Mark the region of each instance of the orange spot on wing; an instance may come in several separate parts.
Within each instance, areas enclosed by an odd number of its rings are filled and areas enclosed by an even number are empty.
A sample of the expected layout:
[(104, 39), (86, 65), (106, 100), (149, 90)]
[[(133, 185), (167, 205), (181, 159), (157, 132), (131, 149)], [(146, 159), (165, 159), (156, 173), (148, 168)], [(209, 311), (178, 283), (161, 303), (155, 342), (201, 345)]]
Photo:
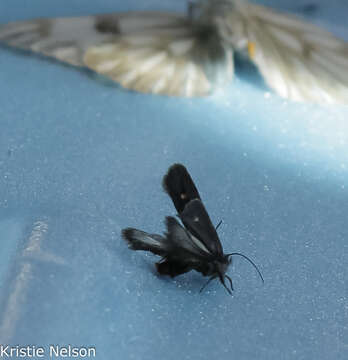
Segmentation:
[(250, 59), (254, 59), (255, 55), (255, 43), (253, 42), (248, 42), (248, 52)]

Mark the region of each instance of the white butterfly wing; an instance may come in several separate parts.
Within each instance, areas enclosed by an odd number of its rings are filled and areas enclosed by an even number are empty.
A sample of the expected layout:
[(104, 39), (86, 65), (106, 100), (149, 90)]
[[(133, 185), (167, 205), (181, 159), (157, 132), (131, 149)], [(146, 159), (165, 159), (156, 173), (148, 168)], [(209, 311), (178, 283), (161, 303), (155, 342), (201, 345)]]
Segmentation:
[(83, 66), (83, 55), (86, 48), (95, 42), (99, 43), (108, 38), (110, 36), (98, 32), (95, 28), (96, 19), (92, 16), (85, 17), (45, 19), (39, 19), (28, 21), (10, 23), (5, 25), (0, 25), (0, 41), (14, 47), (30, 50), (48, 56), (53, 57), (73, 65)]
[(55, 58), (73, 65), (86, 66), (104, 75), (108, 76), (126, 88), (142, 92), (181, 96), (198, 96), (208, 94), (216, 87), (229, 81), (233, 75), (232, 51), (224, 46), (216, 31), (207, 31), (193, 24), (185, 17), (180, 15), (156, 12), (137, 12), (70, 18), (42, 19), (8, 24), (0, 27), (0, 40), (12, 46), (28, 49)]
[(84, 65), (83, 58), (85, 52), (89, 46), (100, 44), (111, 39), (112, 35), (124, 32), (131, 32), (150, 27), (154, 24), (158, 26), (167, 24), (168, 25), (178, 21), (178, 16), (164, 13), (138, 12), (132, 13), (120, 13), (104, 15), (86, 16), (80, 17), (50, 18), (37, 19), (0, 25), (0, 41), (14, 47), (30, 50), (39, 53), (56, 58), (67, 63), (79, 66)]
[(294, 16), (282, 14), (262, 6), (251, 4), (241, 3), (239, 16), (243, 21), (244, 27), (249, 44), (249, 55), (258, 68), (268, 85), (283, 97), (298, 101), (307, 101), (319, 103), (348, 103), (348, 46), (346, 42), (336, 38), (325, 30), (301, 20)]

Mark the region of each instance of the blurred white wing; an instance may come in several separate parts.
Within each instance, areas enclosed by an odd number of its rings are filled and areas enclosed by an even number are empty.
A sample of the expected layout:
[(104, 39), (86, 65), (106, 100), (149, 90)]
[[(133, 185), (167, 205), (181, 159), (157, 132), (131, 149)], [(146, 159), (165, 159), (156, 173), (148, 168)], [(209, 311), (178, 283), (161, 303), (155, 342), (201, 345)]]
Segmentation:
[(98, 32), (95, 28), (96, 19), (92, 16), (85, 17), (46, 19), (39, 19), (27, 21), (10, 23), (4, 25), (0, 25), (0, 41), (14, 47), (30, 50), (48, 56), (53, 57), (73, 65), (83, 66), (83, 53), (90, 45), (96, 42), (99, 43), (111, 36)]
[(215, 86), (219, 86), (230, 80), (233, 75), (232, 50), (225, 47), (216, 31), (206, 31), (206, 27), (194, 24), (185, 17), (180, 15), (154, 12), (138, 12), (70, 18), (42, 19), (8, 24), (0, 27), (0, 40), (12, 46), (27, 49), (53, 57), (73, 65), (88, 67), (111, 78), (126, 88), (144, 92), (183, 96), (198, 96), (210, 93)]
[(229, 21), (231, 30), (233, 30), (233, 24), (241, 23), (248, 41), (250, 57), (257, 66), (269, 86), (283, 97), (298, 101), (307, 101), (319, 103), (339, 103), (348, 104), (348, 46), (346, 42), (336, 38), (325, 30), (301, 20), (294, 16), (282, 14), (262, 6), (247, 3), (234, 0), (236, 4), (235, 9), (231, 14)]

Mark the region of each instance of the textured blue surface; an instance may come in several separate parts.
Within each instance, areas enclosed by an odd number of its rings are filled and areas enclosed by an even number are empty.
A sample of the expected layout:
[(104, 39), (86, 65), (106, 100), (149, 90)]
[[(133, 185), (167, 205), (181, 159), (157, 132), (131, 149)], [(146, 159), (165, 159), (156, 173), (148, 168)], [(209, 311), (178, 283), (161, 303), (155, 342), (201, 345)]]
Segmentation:
[[(235, 81), (224, 91), (206, 99), (185, 100), (132, 93), (73, 68), (0, 48), (0, 239), (0, 343), (46, 346), (51, 343), (96, 347), (98, 359), (265, 359), (329, 359), (342, 360), (348, 358), (348, 292), (347, 285), (348, 243), (347, 211), (348, 201), (348, 110), (343, 107), (325, 107), (293, 103), (280, 99), (262, 86), (256, 74), (248, 67), (242, 67)], [(216, 281), (201, 295), (198, 291), (206, 279), (195, 273), (186, 274), (173, 280), (156, 276), (153, 264), (155, 256), (129, 251), (120, 236), (120, 229), (131, 226), (157, 233), (164, 231), (163, 218), (176, 214), (170, 200), (161, 190), (161, 178), (172, 162), (182, 162), (189, 168), (214, 223), (225, 221), (219, 230), (225, 251), (240, 251), (250, 256), (260, 267), (265, 278), (263, 287), (251, 266), (237, 258), (230, 271), (236, 290), (232, 299)], [(113, 0), (0, 0), (0, 22), (43, 16), (75, 15), (132, 9), (184, 9), (185, 1), (133, 1), (119, 5)], [(346, 24), (347, 4), (343, 1), (318, 2), (318, 9), (308, 7), (307, 16), (348, 39)], [(277, 7), (301, 13), (308, 1), (277, 1)]]

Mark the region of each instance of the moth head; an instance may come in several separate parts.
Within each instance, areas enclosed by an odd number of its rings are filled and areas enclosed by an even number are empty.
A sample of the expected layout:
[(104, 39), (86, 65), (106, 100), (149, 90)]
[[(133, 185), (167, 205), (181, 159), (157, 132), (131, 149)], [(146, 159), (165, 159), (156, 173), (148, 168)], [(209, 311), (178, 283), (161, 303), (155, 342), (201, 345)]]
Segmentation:
[[(218, 278), (230, 295), (232, 295), (233, 287), (232, 281), (230, 277), (226, 274), (227, 269), (231, 262), (231, 260), (228, 255), (224, 255), (221, 259), (217, 259), (212, 263), (213, 267), (213, 268), (211, 273), (212, 275), (206, 283), (201, 289), (200, 292), (204, 291), (203, 290), (213, 279)], [(225, 282), (226, 277), (228, 279), (230, 286), (230, 288), (228, 288)]]
[(220, 276), (224, 277), (230, 264), (231, 264), (231, 259), (228, 255), (224, 255), (221, 259), (214, 261), (214, 268), (216, 275), (217, 273), (220, 278)]
[[(234, 290), (232, 280), (226, 273), (229, 266), (232, 262), (232, 256), (238, 256), (242, 257), (248, 261), (255, 268), (263, 283), (264, 283), (263, 277), (260, 271), (253, 261), (243, 254), (234, 252), (234, 253), (223, 255), (223, 257), (213, 262), (214, 269), (213, 274), (202, 288), (201, 292), (213, 279), (218, 278), (230, 295), (232, 295), (232, 291)], [(229, 281), (230, 288), (228, 288), (225, 282), (225, 278)]]
[[(233, 287), (232, 281), (230, 277), (226, 274), (227, 269), (231, 262), (228, 255), (224, 255), (220, 258), (215, 260), (210, 264), (214, 267), (212, 269), (211, 267), (211, 272), (209, 273), (211, 276), (201, 289), (200, 292), (202, 292), (207, 285), (213, 280), (217, 278), (219, 279), (222, 284), (226, 289), (230, 295), (232, 295)], [(230, 288), (227, 287), (225, 281), (226, 277), (228, 279), (230, 286)]]

